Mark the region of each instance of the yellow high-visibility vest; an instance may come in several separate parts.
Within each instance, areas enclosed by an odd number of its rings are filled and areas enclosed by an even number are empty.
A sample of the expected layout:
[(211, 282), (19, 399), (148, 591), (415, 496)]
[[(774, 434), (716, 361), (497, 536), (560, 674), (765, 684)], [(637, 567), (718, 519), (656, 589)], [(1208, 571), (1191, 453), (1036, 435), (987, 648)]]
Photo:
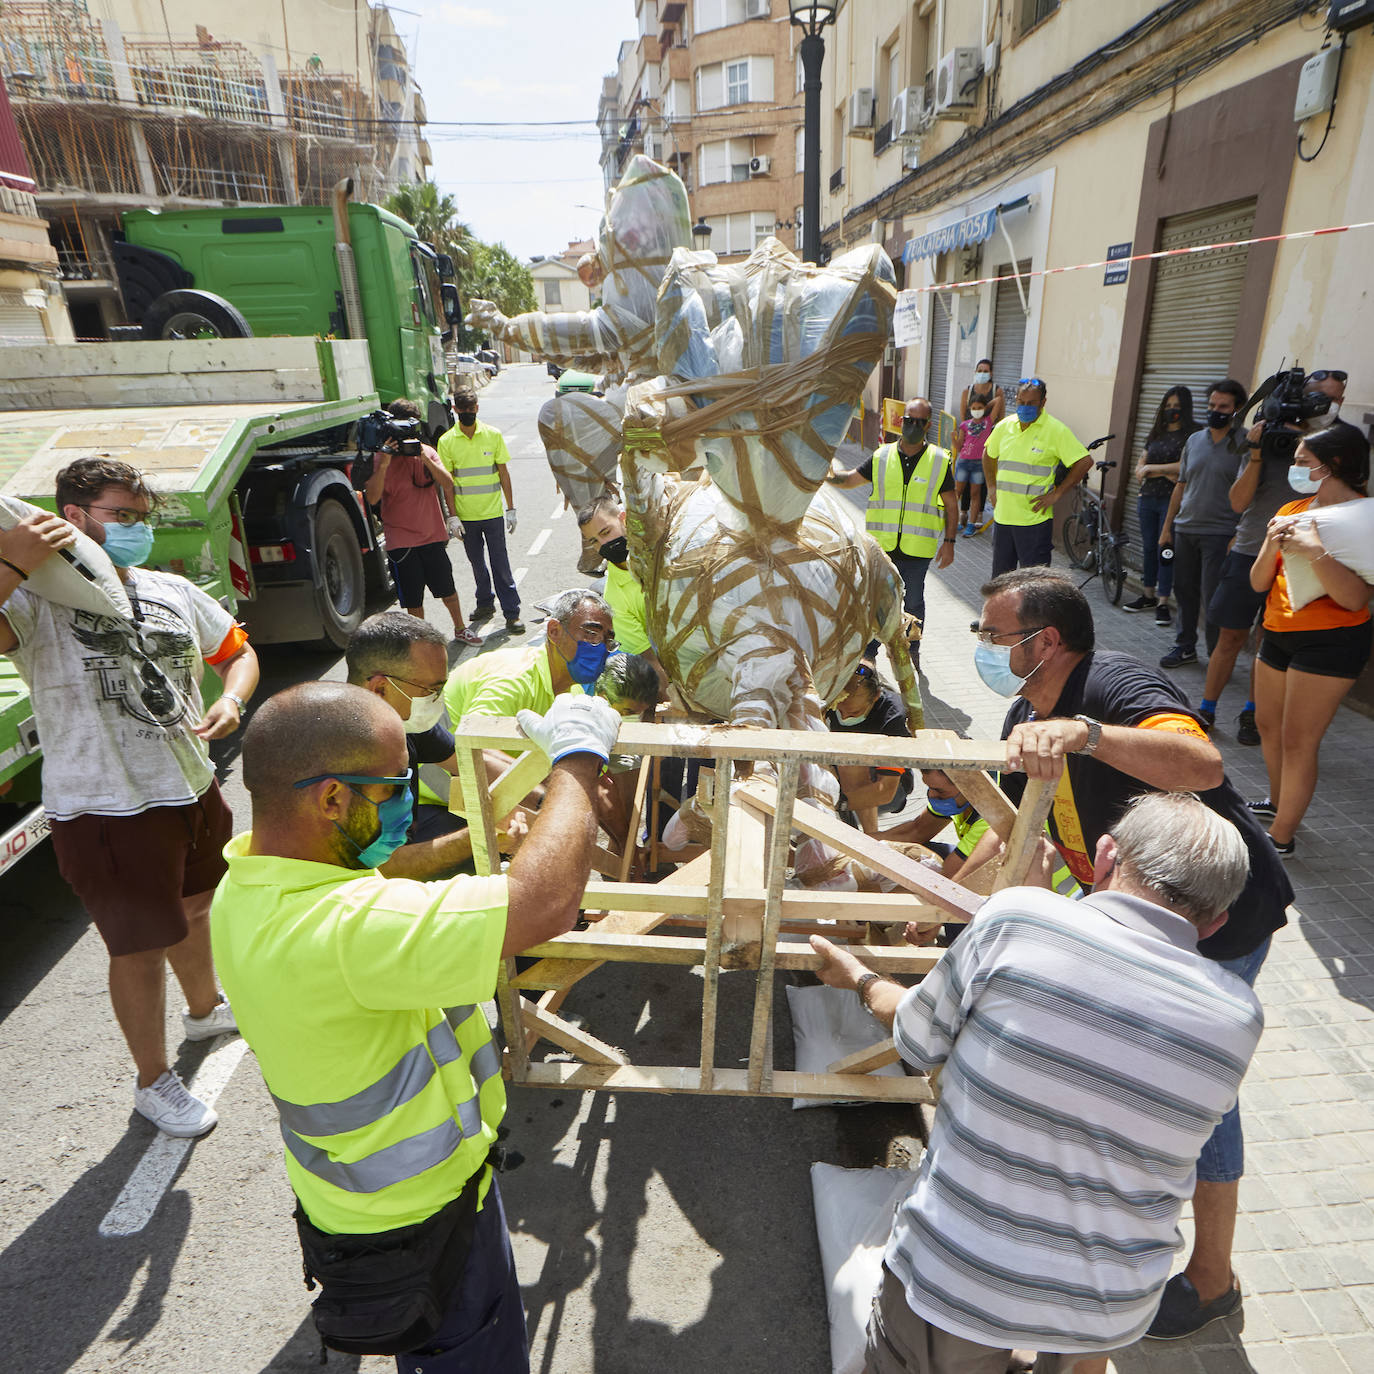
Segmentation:
[(886, 444), (874, 453), (873, 491), (866, 515), (867, 530), (885, 552), (896, 550), (913, 557), (933, 557), (940, 543), (944, 524), (940, 490), (950, 465), (950, 458), (945, 450), (929, 444), (918, 459), (909, 482), (903, 483), (901, 457), (895, 444)]

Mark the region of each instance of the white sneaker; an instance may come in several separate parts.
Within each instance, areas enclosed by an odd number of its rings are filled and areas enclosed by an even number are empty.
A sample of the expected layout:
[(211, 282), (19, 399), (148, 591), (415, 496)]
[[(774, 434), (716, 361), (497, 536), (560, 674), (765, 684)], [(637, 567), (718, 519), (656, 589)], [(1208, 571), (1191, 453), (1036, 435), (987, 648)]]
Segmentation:
[(188, 1009), (183, 1009), (182, 1016), (185, 1040), (200, 1041), (210, 1039), (218, 1035), (238, 1033), (238, 1027), (229, 1003), (222, 999), (206, 1016), (197, 1018), (190, 1015)]
[(212, 1109), (188, 1091), (175, 1072), (169, 1069), (148, 1088), (140, 1088), (134, 1084), (134, 1109), (167, 1135), (182, 1138), (193, 1138), (205, 1135), (217, 1125), (218, 1117)]

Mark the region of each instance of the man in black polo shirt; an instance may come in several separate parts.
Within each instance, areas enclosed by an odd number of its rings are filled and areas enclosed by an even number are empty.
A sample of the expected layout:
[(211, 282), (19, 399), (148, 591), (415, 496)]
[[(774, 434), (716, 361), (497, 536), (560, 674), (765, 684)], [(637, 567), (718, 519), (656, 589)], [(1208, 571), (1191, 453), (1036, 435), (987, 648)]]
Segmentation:
[[(1019, 801), (1027, 777), (1060, 779), (1049, 824), (1052, 839), (1080, 883), (1092, 884), (1091, 859), (1099, 839), (1116, 822), (1130, 798), (1146, 790), (1195, 791), (1206, 805), (1232, 822), (1244, 837), (1251, 861), (1249, 880), (1221, 929), (1198, 943), (1198, 949), (1252, 985), (1294, 894), (1283, 867), (1265, 833), (1225, 775), (1221, 757), (1183, 694), (1160, 672), (1122, 653), (1095, 650), (1092, 614), (1085, 596), (1066, 578), (1045, 568), (1026, 568), (1001, 575), (983, 587), (975, 664), (986, 685), (1014, 699), (1004, 724), (1009, 770), (1002, 775), (1003, 790)], [(1238, 1108), (1221, 1121), (1200, 1155), (1194, 1200), (1195, 1244), (1185, 1270), (1170, 1280), (1149, 1336), (1166, 1340), (1186, 1336), (1240, 1308), (1241, 1296), (1229, 1263), (1244, 1155)], [(998, 840), (991, 832), (974, 851), (974, 861), (994, 854)]]

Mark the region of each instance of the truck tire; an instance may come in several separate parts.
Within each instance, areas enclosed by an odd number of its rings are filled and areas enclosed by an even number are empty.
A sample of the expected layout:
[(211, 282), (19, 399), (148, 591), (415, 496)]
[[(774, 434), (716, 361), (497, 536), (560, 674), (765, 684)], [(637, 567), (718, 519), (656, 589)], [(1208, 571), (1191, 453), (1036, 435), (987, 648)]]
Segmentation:
[(165, 340), (208, 338), (252, 338), (252, 330), (244, 316), (228, 300), (211, 292), (195, 289), (180, 289), (165, 292), (154, 300), (145, 311), (141, 324), (144, 339)]
[(366, 581), (362, 555), (354, 525), (347, 511), (336, 500), (326, 499), (319, 502), (314, 515), (312, 546), (317, 571), (316, 598), (323, 635), (312, 647), (324, 652), (336, 652), (345, 648), (366, 613)]

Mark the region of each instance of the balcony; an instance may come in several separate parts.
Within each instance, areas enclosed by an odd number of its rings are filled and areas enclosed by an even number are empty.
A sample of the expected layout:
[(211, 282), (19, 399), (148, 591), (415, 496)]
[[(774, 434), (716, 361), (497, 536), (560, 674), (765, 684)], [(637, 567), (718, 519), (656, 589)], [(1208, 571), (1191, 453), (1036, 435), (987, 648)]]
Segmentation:
[(890, 120), (878, 128), (874, 137), (874, 156), (878, 156), (886, 150), (892, 143), (893, 122)]
[(832, 173), (829, 179), (829, 194), (835, 194), (845, 185), (844, 169), (842, 165)]

